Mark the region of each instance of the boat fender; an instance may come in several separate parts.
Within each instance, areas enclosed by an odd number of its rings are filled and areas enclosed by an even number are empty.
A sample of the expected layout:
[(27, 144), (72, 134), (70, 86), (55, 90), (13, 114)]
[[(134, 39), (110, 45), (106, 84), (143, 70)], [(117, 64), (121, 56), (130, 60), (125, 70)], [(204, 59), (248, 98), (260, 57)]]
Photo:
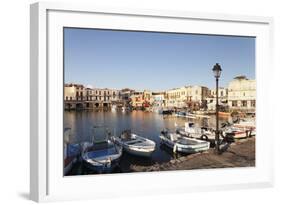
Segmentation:
[(203, 134), (200, 138), (202, 140), (208, 141), (209, 140), (207, 136)]

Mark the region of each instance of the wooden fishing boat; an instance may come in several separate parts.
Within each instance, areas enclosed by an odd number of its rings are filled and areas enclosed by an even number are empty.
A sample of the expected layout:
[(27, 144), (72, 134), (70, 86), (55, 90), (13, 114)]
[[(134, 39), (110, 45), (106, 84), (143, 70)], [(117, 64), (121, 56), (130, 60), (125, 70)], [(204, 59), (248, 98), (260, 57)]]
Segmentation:
[(176, 132), (179, 134), (189, 138), (193, 138), (207, 141), (212, 142), (215, 140), (215, 132), (213, 129), (205, 127), (196, 127), (194, 123), (190, 122), (186, 122), (184, 128), (178, 127), (176, 128)]
[(145, 157), (150, 157), (154, 150), (156, 145), (154, 141), (148, 139), (140, 136), (136, 134), (132, 133), (128, 130), (127, 130), (123, 132), (120, 137), (114, 137), (114, 140), (115, 142), (123, 147), (124, 151), (133, 155)]
[(169, 147), (173, 149), (174, 152), (188, 153), (189, 154), (206, 151), (210, 148), (210, 142), (196, 139), (188, 138), (176, 133), (172, 133), (167, 131), (162, 131), (159, 137), (160, 137), (162, 143)]
[[(111, 172), (119, 165), (119, 161), (122, 154), (122, 147), (114, 143), (113, 137), (107, 129), (104, 130), (106, 130), (103, 138), (98, 139), (93, 136), (93, 142), (86, 142), (82, 144), (82, 156), (83, 164), (88, 168), (96, 172), (101, 173), (107, 173)], [(94, 127), (94, 129), (102, 128), (106, 128), (102, 126), (98, 126), (100, 127)]]

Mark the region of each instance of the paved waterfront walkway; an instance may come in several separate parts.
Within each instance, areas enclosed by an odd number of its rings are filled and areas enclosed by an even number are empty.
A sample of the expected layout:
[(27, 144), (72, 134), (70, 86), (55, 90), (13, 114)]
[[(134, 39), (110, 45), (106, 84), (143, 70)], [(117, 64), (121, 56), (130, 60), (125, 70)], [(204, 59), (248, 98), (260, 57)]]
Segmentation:
[(207, 152), (194, 154), (178, 158), (166, 163), (160, 164), (155, 164), (151, 166), (145, 166), (131, 165), (130, 169), (134, 172), (147, 171), (153, 171), (176, 170), (181, 170), (202, 169), (215, 168), (238, 167), (246, 167), (255, 166), (255, 138), (249, 138), (251, 139), (241, 140), (232, 144), (231, 145), (228, 150), (219, 155), (215, 154), (214, 153), (212, 148)]

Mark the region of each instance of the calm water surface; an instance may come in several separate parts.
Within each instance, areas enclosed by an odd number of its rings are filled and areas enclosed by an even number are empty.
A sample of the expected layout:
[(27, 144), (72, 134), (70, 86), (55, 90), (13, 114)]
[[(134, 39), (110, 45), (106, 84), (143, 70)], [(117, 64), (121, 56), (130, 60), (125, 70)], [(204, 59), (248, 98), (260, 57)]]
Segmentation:
[(200, 118), (196, 119), (190, 119), (168, 115), (162, 115), (154, 112), (136, 111), (129, 112), (115, 111), (97, 111), (93, 110), (89, 111), (64, 111), (64, 127), (69, 127), (71, 130), (70, 143), (79, 143), (87, 141), (92, 141), (93, 131), (93, 125), (104, 125), (110, 129), (112, 133), (118, 136), (125, 130), (130, 129), (134, 133), (152, 140), (156, 142), (157, 146), (155, 151), (150, 159), (141, 158), (128, 155), (124, 152), (120, 163), (124, 170), (132, 164), (148, 165), (155, 163), (159, 163), (168, 161), (177, 156), (173, 154), (172, 150), (160, 144), (159, 134), (165, 127), (171, 130), (175, 130), (175, 123), (179, 126), (184, 126), (184, 123), (188, 121), (193, 122), (200, 126), (206, 126), (215, 127), (215, 116), (211, 116), (211, 119), (204, 119)]

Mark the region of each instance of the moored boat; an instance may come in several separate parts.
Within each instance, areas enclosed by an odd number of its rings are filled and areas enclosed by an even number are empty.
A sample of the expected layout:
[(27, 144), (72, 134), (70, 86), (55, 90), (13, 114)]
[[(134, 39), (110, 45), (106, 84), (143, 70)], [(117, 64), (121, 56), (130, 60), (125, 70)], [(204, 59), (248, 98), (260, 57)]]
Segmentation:
[(163, 115), (168, 115), (173, 113), (173, 111), (168, 109), (163, 109), (162, 112)]
[(178, 112), (177, 113), (176, 111), (175, 116), (179, 117), (183, 117), (193, 119), (197, 118), (196, 117), (196, 116), (190, 113), (182, 111)]
[(244, 130), (249, 130), (251, 133), (251, 135), (255, 135), (256, 131), (256, 127), (255, 120), (254, 118), (250, 119), (238, 119), (238, 121), (232, 124), (234, 125), (231, 125), (235, 128), (238, 128)]
[(213, 142), (215, 139), (215, 132), (213, 129), (205, 127), (196, 127), (194, 123), (190, 122), (186, 122), (184, 128), (181, 128), (177, 127), (176, 130), (177, 133), (187, 137), (189, 138), (193, 138), (208, 141)]
[(136, 134), (132, 133), (128, 130), (127, 130), (123, 132), (120, 137), (114, 137), (114, 140), (115, 142), (123, 147), (124, 151), (133, 155), (145, 157), (150, 157), (153, 152), (154, 151), (156, 146), (155, 142), (146, 138), (140, 136)]
[(250, 129), (246, 129), (233, 126), (229, 126), (231, 127), (228, 127), (223, 130), (223, 134), (225, 135), (230, 134), (235, 138), (233, 139), (241, 139), (251, 137), (255, 135), (255, 131)]
[(176, 133), (172, 133), (167, 131), (162, 131), (159, 137), (160, 137), (162, 143), (169, 147), (173, 149), (174, 152), (188, 153), (189, 154), (206, 151), (210, 148), (210, 142), (196, 139), (188, 138)]
[(231, 116), (231, 113), (227, 112), (225, 112), (219, 111), (218, 113), (219, 117), (223, 117), (227, 118)]
[(107, 173), (111, 172), (119, 165), (119, 161), (122, 154), (122, 147), (113, 142), (113, 137), (110, 133), (105, 127), (101, 126), (97, 127), (94, 127), (94, 129), (103, 128), (105, 129), (104, 137), (100, 139), (95, 138), (95, 136), (93, 136), (93, 142), (86, 142), (82, 144), (82, 156), (83, 164), (88, 168), (96, 172), (101, 173)]
[(223, 133), (226, 134), (232, 134), (235, 139), (240, 139), (255, 136), (256, 134), (256, 130), (255, 123), (254, 119), (248, 120), (239, 118), (233, 123), (228, 123), (224, 124), (223, 129)]
[(70, 139), (70, 128), (65, 128), (64, 131), (64, 175), (70, 174), (69, 173), (72, 169), (73, 165), (76, 163), (81, 152), (81, 148), (79, 144), (71, 144), (69, 143)]

